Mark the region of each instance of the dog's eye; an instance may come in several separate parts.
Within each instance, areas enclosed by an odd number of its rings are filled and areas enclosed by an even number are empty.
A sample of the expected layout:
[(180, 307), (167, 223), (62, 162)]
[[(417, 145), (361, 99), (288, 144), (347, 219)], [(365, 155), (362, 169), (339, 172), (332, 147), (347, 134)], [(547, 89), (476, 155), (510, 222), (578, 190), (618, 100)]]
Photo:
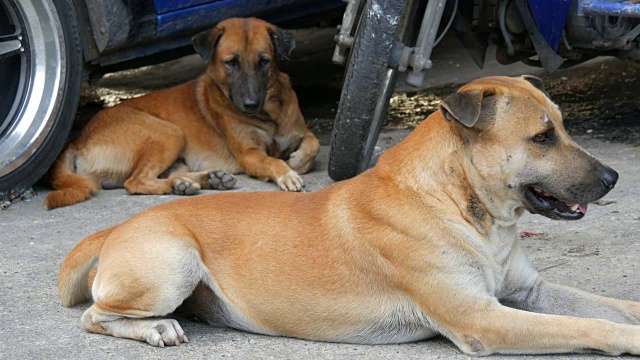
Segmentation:
[(270, 60), (265, 58), (261, 58), (258, 63), (258, 65), (260, 68), (264, 68), (270, 65), (271, 63), (271, 61)]
[(234, 58), (224, 61), (225, 66), (226, 66), (233, 69), (237, 69), (239, 66), (239, 62), (237, 58)]
[(551, 140), (551, 138), (549, 137), (547, 132), (542, 132), (544, 133), (540, 133), (534, 136), (533, 139), (536, 143), (543, 143), (547, 142)]

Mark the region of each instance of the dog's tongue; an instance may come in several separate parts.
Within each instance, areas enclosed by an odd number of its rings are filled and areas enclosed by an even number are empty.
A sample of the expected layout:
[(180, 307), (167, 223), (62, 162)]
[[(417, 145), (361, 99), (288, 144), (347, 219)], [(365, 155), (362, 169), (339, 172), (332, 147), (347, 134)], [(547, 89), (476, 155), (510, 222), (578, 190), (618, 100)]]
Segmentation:
[(584, 214), (586, 214), (587, 210), (588, 204), (584, 203), (586, 204), (579, 204), (579, 210)]

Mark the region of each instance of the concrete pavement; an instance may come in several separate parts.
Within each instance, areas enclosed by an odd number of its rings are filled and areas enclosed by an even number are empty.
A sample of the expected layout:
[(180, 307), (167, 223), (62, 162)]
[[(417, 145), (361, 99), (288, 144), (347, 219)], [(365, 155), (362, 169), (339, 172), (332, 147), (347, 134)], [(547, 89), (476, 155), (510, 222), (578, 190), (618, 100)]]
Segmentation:
[[(57, 273), (64, 258), (76, 243), (94, 232), (121, 222), (142, 210), (174, 199), (178, 196), (131, 196), (120, 190), (103, 191), (89, 201), (70, 207), (49, 211), (40, 207), (47, 190), (36, 188), (37, 198), (27, 202), (17, 203), (0, 212), (0, 293), (0, 359), (158, 359), (163, 358), (216, 359), (220, 358), (241, 359), (466, 359), (448, 340), (440, 338), (410, 344), (369, 346), (311, 342), (293, 339), (268, 337), (212, 327), (180, 319), (190, 339), (189, 344), (170, 348), (155, 348), (145, 343), (86, 333), (80, 329), (80, 317), (87, 305), (66, 309), (58, 301), (56, 283)], [(619, 172), (620, 180), (615, 189), (599, 204), (592, 204), (584, 220), (573, 222), (556, 222), (537, 216), (525, 215), (519, 229), (542, 234), (522, 240), (524, 247), (537, 266), (548, 279), (604, 295), (640, 301), (640, 244), (638, 232), (640, 228), (640, 147), (624, 144), (607, 143), (581, 135), (577, 141)], [(324, 146), (315, 171), (304, 177), (308, 191), (314, 191), (332, 183), (325, 173), (328, 148)], [(237, 191), (277, 191), (276, 186), (241, 176)], [(406, 136), (407, 131), (383, 132), (378, 144), (379, 153)], [(599, 358), (592, 355), (562, 355), (555, 358), (586, 359)], [(542, 358), (530, 356), (500, 356), (500, 359)]]

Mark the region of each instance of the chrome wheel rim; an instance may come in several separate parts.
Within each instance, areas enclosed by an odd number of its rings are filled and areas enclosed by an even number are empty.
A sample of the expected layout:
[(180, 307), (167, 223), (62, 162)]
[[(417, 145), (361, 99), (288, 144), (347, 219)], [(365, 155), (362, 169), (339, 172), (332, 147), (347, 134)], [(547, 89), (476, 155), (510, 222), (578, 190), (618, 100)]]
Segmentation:
[(0, 103), (0, 177), (10, 173), (25, 163), (33, 156), (49, 134), (53, 126), (62, 102), (63, 94), (63, 85), (66, 74), (66, 55), (64, 37), (61, 23), (53, 3), (47, 0), (0, 0), (0, 20), (5, 26), (0, 29), (0, 83), (4, 83), (10, 91)]

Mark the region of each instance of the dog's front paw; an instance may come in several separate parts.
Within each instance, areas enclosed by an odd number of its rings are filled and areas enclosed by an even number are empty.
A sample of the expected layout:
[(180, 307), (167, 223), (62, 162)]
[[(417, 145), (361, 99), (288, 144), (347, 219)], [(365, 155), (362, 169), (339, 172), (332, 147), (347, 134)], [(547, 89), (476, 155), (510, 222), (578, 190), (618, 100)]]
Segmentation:
[(221, 170), (217, 170), (219, 171), (214, 171), (209, 173), (209, 179), (208, 181), (212, 188), (218, 190), (227, 190), (233, 188), (237, 182), (237, 179), (233, 175)]
[(286, 161), (290, 168), (299, 173), (305, 173), (309, 171), (313, 166), (315, 158), (311, 157), (305, 156), (304, 151), (298, 150), (291, 154), (288, 160)]
[(146, 332), (145, 341), (154, 346), (160, 347), (171, 346), (176, 346), (182, 343), (187, 343), (188, 339), (185, 333), (177, 321), (173, 319), (163, 319), (153, 323), (152, 327)]
[(276, 180), (277, 184), (282, 190), (287, 191), (294, 191), (296, 192), (301, 190), (303, 186), (303, 180), (297, 172), (291, 170), (286, 174), (280, 177)]
[(178, 195), (193, 195), (199, 193), (201, 186), (197, 183), (185, 178), (179, 177), (174, 179), (172, 185), (174, 193)]

